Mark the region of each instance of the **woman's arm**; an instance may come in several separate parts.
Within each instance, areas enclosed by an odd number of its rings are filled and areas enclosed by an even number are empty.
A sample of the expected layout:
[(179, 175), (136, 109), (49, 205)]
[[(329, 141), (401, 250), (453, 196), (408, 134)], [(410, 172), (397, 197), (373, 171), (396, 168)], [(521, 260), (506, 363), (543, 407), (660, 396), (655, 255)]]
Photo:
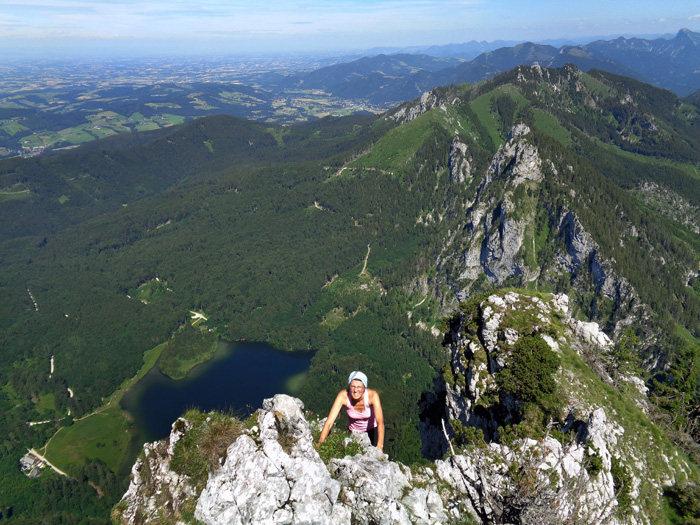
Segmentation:
[(324, 442), (328, 435), (339, 414), (340, 410), (347, 402), (347, 391), (343, 390), (337, 395), (323, 428), (318, 443), (319, 445)]
[(382, 409), (379, 395), (376, 391), (372, 390), (370, 393), (370, 402), (374, 409), (374, 413), (375, 419), (377, 423), (377, 448), (383, 451), (384, 440), (385, 434), (385, 428)]

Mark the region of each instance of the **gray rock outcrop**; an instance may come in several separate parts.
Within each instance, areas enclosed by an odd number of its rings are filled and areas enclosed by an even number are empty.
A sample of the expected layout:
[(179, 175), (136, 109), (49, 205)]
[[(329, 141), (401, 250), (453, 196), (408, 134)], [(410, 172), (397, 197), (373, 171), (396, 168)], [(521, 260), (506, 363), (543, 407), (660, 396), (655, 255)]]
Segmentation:
[(173, 423), (171, 433), (167, 439), (152, 443), (145, 444), (143, 450), (143, 457), (137, 459), (131, 471), (131, 482), (127, 491), (122, 499), (123, 510), (120, 515), (121, 523), (137, 524), (155, 521), (162, 515), (164, 508), (170, 514), (180, 514), (185, 503), (196, 497), (196, 490), (187, 476), (180, 475), (170, 468), (170, 463), (176, 443), (189, 431), (189, 424), (185, 419), (180, 418)]
[(204, 489), (198, 495), (187, 476), (179, 475), (169, 469), (176, 443), (188, 430), (187, 421), (178, 419), (168, 440), (145, 445), (145, 459), (138, 460), (132, 472), (132, 481), (120, 505), (119, 523), (139, 524), (151, 522), (169, 516), (175, 520), (186, 506), (195, 507), (194, 517), (201, 522), (211, 525), (254, 524), (414, 524), (427, 525), (451, 522), (437, 488), (429, 483), (424, 475), (414, 475), (407, 467), (387, 460), (387, 456), (367, 443), (364, 453), (331, 460), (328, 466), (324, 464), (313, 445), (311, 429), (302, 412), (303, 405), (300, 400), (281, 394), (264, 401), (262, 410), (257, 411), (257, 427), (237, 438), (228, 448), (222, 465), (210, 473)]
[(400, 122), (408, 122), (418, 117), (432, 109), (439, 106), (442, 102), (439, 97), (436, 90), (423, 92), (421, 97), (415, 101), (401, 106), (399, 110), (394, 113), (391, 117)]
[[(483, 173), (477, 173), (472, 167), (468, 141), (456, 135), (451, 144), (448, 165), (450, 181), (458, 183), (481, 178), (476, 191), (451, 204), (450, 213), (464, 216), (458, 228), (449, 232), (442, 245), (436, 259), (440, 277), (435, 279), (437, 296), (441, 293), (437, 288), (441, 284), (460, 301), (471, 295), (486, 284), (499, 286), (509, 283), (522, 287), (534, 282), (558, 286), (567, 275), (567, 285), (577, 290), (581, 296), (593, 294), (611, 301), (616, 311), (614, 332), (618, 334), (635, 320), (647, 316), (647, 309), (630, 283), (615, 271), (614, 260), (605, 257), (599, 245), (585, 228), (566, 198), (556, 208), (540, 201), (543, 183), (550, 184), (569, 194), (571, 202), (575, 202), (576, 194), (559, 181), (559, 171), (574, 170), (571, 166), (558, 166), (551, 160), (543, 157), (533, 142), (531, 128), (520, 122), (513, 127)], [(586, 314), (595, 317), (595, 308)]]
[(327, 523), (341, 489), (340, 483), (333, 479), (313, 447), (311, 430), (302, 413), (302, 403), (297, 399), (278, 394), (275, 398), (265, 400), (262, 411), (258, 413), (259, 433), (257, 439), (249, 435), (240, 436), (227, 450), (227, 458), (221, 468), (212, 473), (197, 503), (195, 517), (201, 521), (211, 524), (276, 523)]

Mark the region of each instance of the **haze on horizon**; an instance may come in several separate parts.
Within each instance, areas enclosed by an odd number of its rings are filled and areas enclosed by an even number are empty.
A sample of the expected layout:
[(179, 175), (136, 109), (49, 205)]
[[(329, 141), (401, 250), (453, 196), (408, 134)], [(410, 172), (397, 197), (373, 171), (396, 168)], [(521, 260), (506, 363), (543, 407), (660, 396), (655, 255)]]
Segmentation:
[(581, 41), (595, 37), (674, 35), (681, 27), (700, 32), (700, 5), (690, 1), (624, 0), (616, 2), (598, 0), (553, 2), (546, 0), (411, 0), (343, 0), (322, 2), (317, 0), (269, 0), (265, 3), (248, 0), (0, 0), (0, 54), (5, 57), (114, 56), (212, 54), (328, 53), (384, 47), (401, 47), (498, 40), (535, 41), (560, 40)]

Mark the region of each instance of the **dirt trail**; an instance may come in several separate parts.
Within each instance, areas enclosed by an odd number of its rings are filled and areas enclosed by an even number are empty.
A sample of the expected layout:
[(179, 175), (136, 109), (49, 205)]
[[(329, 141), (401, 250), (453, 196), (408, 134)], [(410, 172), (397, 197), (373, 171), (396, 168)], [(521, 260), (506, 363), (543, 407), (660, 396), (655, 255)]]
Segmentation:
[(370, 244), (368, 244), (367, 249), (367, 253), (365, 258), (363, 267), (362, 271), (360, 275), (364, 275), (366, 273), (366, 269), (368, 260), (370, 253), (371, 248)]

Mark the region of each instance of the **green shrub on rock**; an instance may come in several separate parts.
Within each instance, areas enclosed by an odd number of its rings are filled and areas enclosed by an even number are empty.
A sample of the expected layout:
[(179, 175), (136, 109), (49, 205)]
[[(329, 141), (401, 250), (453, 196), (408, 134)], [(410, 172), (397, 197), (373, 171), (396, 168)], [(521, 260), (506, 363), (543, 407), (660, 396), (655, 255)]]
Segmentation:
[(226, 450), (245, 430), (244, 423), (237, 419), (221, 413), (213, 412), (206, 414), (191, 409), (182, 417), (187, 420), (191, 427), (175, 446), (171, 465), (172, 471), (189, 476), (196, 487), (203, 488), (207, 481), (209, 472), (220, 465), (220, 461), (226, 457)]
[(502, 395), (510, 395), (522, 402), (536, 404), (543, 408), (545, 412), (552, 412), (556, 410), (557, 406), (556, 394), (557, 386), (554, 376), (560, 364), (559, 357), (539, 335), (521, 337), (515, 344), (508, 365), (497, 373), (495, 379)]

